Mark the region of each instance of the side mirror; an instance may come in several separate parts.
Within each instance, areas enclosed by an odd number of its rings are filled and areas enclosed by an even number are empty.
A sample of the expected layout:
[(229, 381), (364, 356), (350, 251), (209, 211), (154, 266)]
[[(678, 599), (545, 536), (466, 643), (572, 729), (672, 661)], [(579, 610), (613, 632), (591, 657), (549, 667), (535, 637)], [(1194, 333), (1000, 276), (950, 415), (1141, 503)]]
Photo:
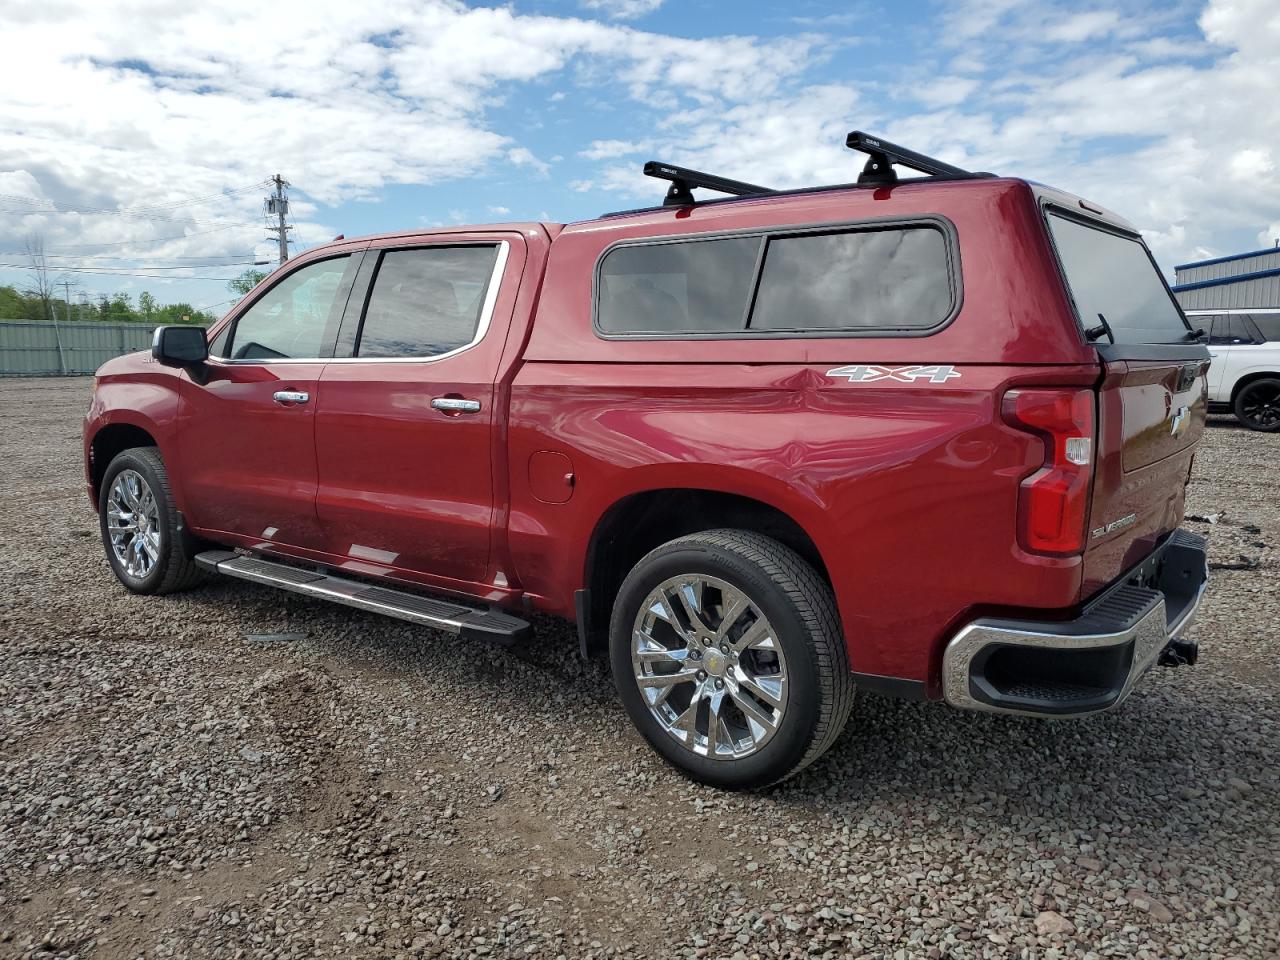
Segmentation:
[(208, 358), (208, 347), (205, 330), (201, 327), (188, 325), (158, 326), (154, 334), (152, 349), (152, 356), (158, 362), (169, 366), (186, 367), (196, 366), (204, 363)]

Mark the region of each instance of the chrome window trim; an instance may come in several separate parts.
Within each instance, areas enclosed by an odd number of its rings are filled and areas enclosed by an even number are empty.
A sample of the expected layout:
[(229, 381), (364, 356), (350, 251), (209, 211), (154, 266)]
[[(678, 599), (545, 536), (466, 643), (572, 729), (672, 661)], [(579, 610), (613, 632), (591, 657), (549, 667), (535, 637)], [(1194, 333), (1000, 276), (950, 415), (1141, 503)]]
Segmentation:
[(447, 359), (473, 348), (483, 341), (490, 328), (509, 253), (510, 242), (505, 240), (468, 243), (425, 244), (404, 248), (383, 248), (371, 249), (365, 253), (375, 252), (379, 255), (401, 249), (427, 250), (432, 246), (497, 246), (498, 250), (486, 292), (475, 334), (470, 342), (447, 352), (427, 357), (351, 357), (256, 359), (244, 359), (238, 360), (210, 357), (209, 361), (228, 366), (250, 365), (356, 363), (432, 363)]

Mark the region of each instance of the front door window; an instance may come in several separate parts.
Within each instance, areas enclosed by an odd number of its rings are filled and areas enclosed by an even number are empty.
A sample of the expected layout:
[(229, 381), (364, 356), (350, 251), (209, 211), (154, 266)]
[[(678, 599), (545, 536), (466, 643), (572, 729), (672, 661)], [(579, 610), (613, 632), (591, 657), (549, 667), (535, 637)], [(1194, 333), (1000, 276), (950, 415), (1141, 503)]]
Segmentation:
[(333, 336), (345, 305), (344, 293), (350, 286), (343, 281), (352, 260), (348, 255), (313, 263), (296, 270), (272, 286), (238, 318), (223, 354), (226, 359), (237, 360), (317, 359), (330, 355)]

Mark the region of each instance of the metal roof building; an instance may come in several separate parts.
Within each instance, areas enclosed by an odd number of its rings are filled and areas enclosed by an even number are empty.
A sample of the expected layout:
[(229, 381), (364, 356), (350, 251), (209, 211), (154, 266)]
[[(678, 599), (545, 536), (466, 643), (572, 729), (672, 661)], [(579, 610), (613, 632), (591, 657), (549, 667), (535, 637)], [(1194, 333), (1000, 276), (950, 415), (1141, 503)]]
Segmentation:
[(1276, 247), (1175, 266), (1175, 283), (1172, 289), (1182, 307), (1188, 309), (1280, 308), (1280, 247)]

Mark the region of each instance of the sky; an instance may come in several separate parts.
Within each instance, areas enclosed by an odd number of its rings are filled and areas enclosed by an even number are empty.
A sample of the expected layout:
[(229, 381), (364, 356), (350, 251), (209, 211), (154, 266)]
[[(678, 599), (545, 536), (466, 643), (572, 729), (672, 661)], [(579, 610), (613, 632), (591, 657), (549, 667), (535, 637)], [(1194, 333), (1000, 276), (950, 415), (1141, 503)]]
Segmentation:
[(30, 286), (23, 243), (42, 238), (54, 280), (71, 282), (72, 301), (103, 292), (149, 290), (162, 303), (186, 301), (219, 315), (231, 305), (225, 279), (276, 253), (263, 228), (264, 180), (277, 172), (290, 181), (295, 253), (333, 238), (446, 224), (535, 219), (566, 222), (660, 201), (663, 184), (642, 177), (643, 162), (654, 158), (778, 188), (852, 181), (862, 161), (843, 145), (848, 130), (861, 129), (959, 165), (1046, 182), (1113, 208), (1138, 224), (1162, 266), (1272, 246), (1280, 234), (1280, 1), (1264, 0), (1081, 3), (1044, 0), (958, 0), (954, 3), (664, 0), (517, 0), (498, 6), (434, 0), (352, 3), (348, 0), (143, 0), (112, 2), (0, 0), (0, 90), (0, 284)]

